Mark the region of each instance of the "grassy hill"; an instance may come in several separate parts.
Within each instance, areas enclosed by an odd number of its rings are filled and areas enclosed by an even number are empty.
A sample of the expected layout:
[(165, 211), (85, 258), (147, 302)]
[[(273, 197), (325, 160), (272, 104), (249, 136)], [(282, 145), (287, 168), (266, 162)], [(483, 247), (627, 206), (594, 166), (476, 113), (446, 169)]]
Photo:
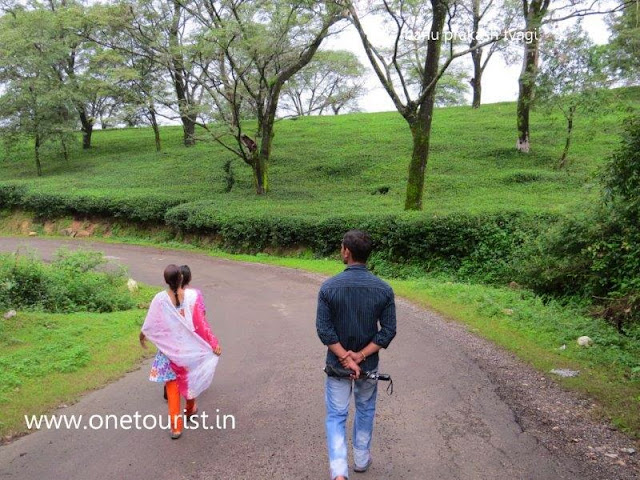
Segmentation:
[[(23, 143), (12, 151), (0, 151), (0, 232), (9, 233), (36, 231), (45, 234), (66, 231), (74, 215), (119, 216), (126, 221), (95, 228), (98, 233), (108, 230), (113, 239), (193, 248), (200, 244), (209, 253), (212, 246), (235, 251), (277, 251), (266, 247), (294, 247), (295, 259), (266, 255), (233, 258), (290, 266), (332, 275), (341, 267), (335, 260), (310, 259), (306, 253), (309, 248), (320, 258), (335, 251), (342, 233), (352, 222), (350, 216), (359, 215), (354, 224), (371, 230), (380, 242), (370, 266), (379, 274), (390, 279), (398, 294), (462, 322), (544, 372), (561, 367), (581, 370), (580, 377), (560, 380), (563, 385), (595, 397), (615, 424), (640, 438), (640, 377), (638, 328), (622, 335), (608, 322), (592, 316), (583, 298), (568, 303), (540, 297), (525, 288), (509, 287), (520, 250), (553, 224), (537, 214), (572, 214), (600, 196), (596, 172), (619, 145), (623, 119), (640, 107), (640, 88), (620, 90), (599, 115), (577, 120), (569, 167), (560, 171), (556, 167), (564, 142), (565, 126), (561, 119), (535, 112), (532, 118), (532, 153), (526, 156), (515, 151), (515, 103), (488, 104), (476, 111), (466, 106), (436, 110), (423, 213), (403, 214), (405, 186), (411, 147), (410, 133), (403, 119), (396, 113), (356, 114), (279, 121), (270, 166), (270, 194), (258, 198), (254, 193), (250, 168), (211, 141), (202, 141), (192, 148), (181, 146), (181, 127), (162, 128), (163, 152), (157, 155), (150, 128), (95, 131), (94, 148), (85, 152), (76, 147), (67, 163), (52, 145), (43, 157), (43, 178), (36, 177), (31, 144)], [(232, 158), (236, 184), (227, 194), (223, 165)], [(594, 348), (580, 349), (574, 340), (585, 333), (595, 340)], [(59, 221), (45, 224), (47, 209), (53, 207)], [(146, 220), (170, 226), (156, 229), (135, 223)], [(10, 213), (10, 207), (25, 208), (29, 211)], [(379, 194), (380, 187), (388, 187), (388, 194)]]
[[(400, 213), (403, 207), (407, 170), (411, 149), (410, 131), (399, 114), (389, 112), (281, 120), (277, 125), (269, 174), (271, 191), (265, 197), (254, 195), (250, 168), (235, 158), (233, 164), (236, 182), (231, 192), (225, 193), (224, 163), (234, 157), (213, 142), (203, 141), (191, 149), (181, 146), (181, 127), (166, 127), (161, 130), (164, 149), (160, 154), (155, 153), (152, 132), (147, 128), (95, 131), (91, 151), (74, 150), (69, 161), (65, 161), (53, 145), (48, 147), (43, 158), (43, 178), (36, 177), (31, 144), (26, 143), (9, 151), (0, 150), (0, 182), (26, 185), (30, 190), (60, 194), (118, 197), (170, 196), (181, 202), (209, 200), (213, 206), (231, 214), (275, 212), (294, 216), (360, 213)], [(568, 169), (557, 171), (556, 166), (564, 141), (564, 124), (558, 116), (550, 117), (535, 111), (532, 120), (532, 153), (526, 156), (515, 151), (515, 103), (485, 105), (477, 111), (467, 107), (442, 108), (435, 111), (432, 150), (427, 176), (424, 215), (441, 215), (455, 212), (486, 213), (517, 210), (527, 212), (570, 212), (574, 206), (595, 196), (594, 173), (617, 145), (626, 109), (640, 107), (640, 88), (622, 90), (620, 103), (624, 108), (611, 109), (593, 118), (578, 118)], [(380, 187), (389, 187), (388, 195), (373, 194)]]

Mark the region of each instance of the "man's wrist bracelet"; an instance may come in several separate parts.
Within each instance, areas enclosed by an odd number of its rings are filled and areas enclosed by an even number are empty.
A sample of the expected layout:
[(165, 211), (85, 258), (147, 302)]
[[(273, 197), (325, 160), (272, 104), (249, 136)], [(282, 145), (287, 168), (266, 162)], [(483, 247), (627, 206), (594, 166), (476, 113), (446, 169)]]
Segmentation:
[(366, 357), (364, 353), (361, 351), (360, 353), (362, 356), (362, 360), (363, 362), (366, 361)]

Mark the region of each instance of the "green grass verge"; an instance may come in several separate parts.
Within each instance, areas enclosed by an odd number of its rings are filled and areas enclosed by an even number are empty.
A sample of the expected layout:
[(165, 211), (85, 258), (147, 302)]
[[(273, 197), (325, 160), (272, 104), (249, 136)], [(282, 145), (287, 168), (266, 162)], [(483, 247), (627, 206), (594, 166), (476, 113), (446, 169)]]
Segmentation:
[[(74, 402), (81, 395), (89, 390), (98, 388), (120, 377), (126, 372), (138, 366), (141, 359), (152, 353), (139, 347), (137, 334), (143, 322), (146, 309), (130, 310), (103, 314), (89, 313), (53, 314), (34, 312), (18, 312), (17, 316), (0, 322), (0, 438), (18, 435), (27, 431), (23, 415), (42, 415), (64, 403)], [(142, 306), (146, 306), (157, 289), (144, 286), (133, 296)]]
[[(640, 344), (617, 333), (613, 327), (599, 320), (584, 315), (580, 308), (563, 306), (553, 302), (545, 303), (531, 292), (480, 285), (446, 282), (436, 279), (422, 279), (414, 281), (391, 281), (397, 294), (443, 314), (449, 318), (467, 325), (471, 331), (514, 353), (522, 360), (567, 388), (589, 396), (597, 401), (601, 411), (614, 425), (636, 438), (640, 437)], [(566, 368), (580, 371), (579, 377), (561, 378), (547, 373), (554, 368)], [(575, 341), (581, 335), (588, 335), (595, 341), (591, 348), (579, 347)], [(561, 345), (566, 345), (566, 349), (560, 350)]]
[[(612, 423), (636, 438), (640, 438), (640, 343), (637, 336), (633, 338), (622, 336), (611, 326), (601, 320), (587, 316), (580, 306), (563, 306), (556, 302), (546, 302), (528, 291), (474, 284), (450, 282), (446, 277), (427, 277), (415, 280), (389, 280), (397, 294), (421, 306), (435, 310), (450, 319), (466, 325), (475, 333), (516, 354), (520, 359), (547, 375), (551, 368), (570, 368), (581, 372), (578, 377), (563, 379), (553, 376), (554, 380), (569, 389), (588, 395), (597, 401), (603, 413)], [(105, 242), (132, 244), (191, 251), (235, 261), (258, 263), (293, 268), (325, 275), (333, 275), (344, 269), (338, 259), (313, 259), (306, 251), (294, 252), (295, 256), (286, 257), (266, 254), (250, 255), (236, 255), (208, 248), (202, 238), (189, 238), (187, 244), (177, 240), (164, 229), (147, 230), (137, 226), (120, 224), (116, 229), (112, 223), (109, 228), (110, 238), (93, 238)], [(16, 235), (16, 226), (27, 220), (27, 214), (0, 217), (0, 233)], [(579, 348), (575, 340), (582, 335), (589, 335), (596, 344), (590, 348)], [(566, 350), (559, 349), (565, 343)]]

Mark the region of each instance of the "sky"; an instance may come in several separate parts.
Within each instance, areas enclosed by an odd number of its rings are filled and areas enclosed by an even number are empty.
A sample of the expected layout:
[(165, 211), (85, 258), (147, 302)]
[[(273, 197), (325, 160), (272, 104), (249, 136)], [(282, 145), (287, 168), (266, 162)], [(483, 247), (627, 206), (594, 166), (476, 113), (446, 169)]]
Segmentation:
[[(393, 111), (395, 107), (388, 95), (381, 86), (375, 74), (372, 70), (357, 33), (354, 27), (351, 26), (327, 40), (322, 49), (342, 49), (351, 51), (357, 55), (362, 63), (367, 68), (366, 83), (368, 91), (359, 101), (359, 106), (362, 111), (368, 112)], [(516, 100), (518, 91), (517, 81), (521, 68), (520, 59), (514, 64), (508, 65), (500, 55), (493, 55), (483, 75), (482, 86), (482, 103), (491, 103)], [(583, 26), (595, 43), (602, 44), (607, 43), (609, 34), (603, 15), (596, 15), (583, 18)], [(368, 35), (374, 45), (384, 41), (384, 34), (383, 29), (373, 27), (369, 24)], [(469, 72), (471, 72), (471, 66), (468, 55), (454, 61), (466, 63)], [(568, 27), (571, 23), (563, 22), (562, 27)]]

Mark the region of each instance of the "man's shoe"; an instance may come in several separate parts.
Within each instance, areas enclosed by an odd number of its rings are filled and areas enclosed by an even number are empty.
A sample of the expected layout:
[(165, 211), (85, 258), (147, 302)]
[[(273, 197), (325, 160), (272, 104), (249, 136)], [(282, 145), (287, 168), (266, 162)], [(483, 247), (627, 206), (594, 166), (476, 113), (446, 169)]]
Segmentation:
[(368, 461), (365, 466), (360, 467), (356, 465), (354, 465), (354, 472), (361, 473), (362, 473), (366, 472), (372, 463), (372, 459), (370, 456)]
[(177, 432), (173, 432), (172, 430), (171, 435), (171, 439), (174, 440), (179, 439), (181, 437), (182, 433), (182, 431)]

